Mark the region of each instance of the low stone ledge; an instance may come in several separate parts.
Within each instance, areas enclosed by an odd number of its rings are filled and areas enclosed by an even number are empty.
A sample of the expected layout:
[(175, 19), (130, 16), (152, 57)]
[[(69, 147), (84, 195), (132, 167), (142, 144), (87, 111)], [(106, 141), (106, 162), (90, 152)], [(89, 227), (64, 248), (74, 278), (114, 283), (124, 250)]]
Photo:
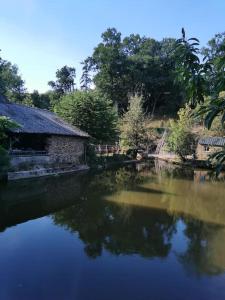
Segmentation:
[(55, 175), (66, 174), (83, 171), (87, 170), (90, 168), (86, 165), (80, 165), (80, 166), (69, 168), (60, 168), (38, 169), (26, 171), (10, 172), (8, 172), (8, 180), (12, 181), (14, 180), (27, 179), (37, 177), (50, 176)]

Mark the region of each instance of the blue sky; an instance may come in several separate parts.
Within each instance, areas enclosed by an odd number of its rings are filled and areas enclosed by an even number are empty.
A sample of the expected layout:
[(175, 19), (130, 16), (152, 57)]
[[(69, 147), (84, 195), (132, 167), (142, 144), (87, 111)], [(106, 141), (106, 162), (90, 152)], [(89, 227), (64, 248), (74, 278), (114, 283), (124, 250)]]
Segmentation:
[(1, 57), (17, 64), (28, 90), (38, 89), (41, 93), (48, 89), (47, 82), (55, 78), (55, 71), (64, 65), (75, 66), (77, 70), (77, 83), (81, 75), (81, 69), (80, 62), (92, 53), (93, 48), (101, 41), (101, 33), (109, 27), (116, 27), (124, 36), (133, 33), (137, 33), (160, 40), (164, 37), (179, 37), (182, 26), (189, 36), (199, 37), (203, 46), (216, 33), (225, 31), (225, 0), (1, 0), (0, 15), (0, 41)]

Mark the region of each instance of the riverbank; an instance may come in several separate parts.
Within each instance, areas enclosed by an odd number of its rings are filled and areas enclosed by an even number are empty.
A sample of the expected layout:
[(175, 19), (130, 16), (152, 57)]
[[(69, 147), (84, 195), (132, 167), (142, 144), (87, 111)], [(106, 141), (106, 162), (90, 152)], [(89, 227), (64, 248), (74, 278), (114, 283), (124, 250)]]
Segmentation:
[(136, 160), (138, 159), (132, 159), (128, 157), (123, 155), (109, 156), (103, 156), (99, 157), (95, 162), (89, 165), (82, 165), (69, 167), (47, 168), (40, 168), (31, 170), (12, 172), (8, 172), (8, 181), (14, 181), (24, 179), (36, 178), (48, 176), (54, 176), (77, 173), (78, 172), (92, 170), (101, 170), (110, 168), (122, 165), (141, 163), (152, 160), (157, 159), (164, 161), (171, 164), (183, 166), (188, 167), (206, 169), (206, 170), (213, 169), (212, 165), (210, 165), (208, 161), (200, 160), (194, 160), (189, 158), (183, 163), (177, 156), (173, 155), (166, 155), (152, 154), (147, 157), (149, 158), (142, 159)]
[(185, 166), (186, 167), (200, 168), (207, 169), (213, 169), (213, 166), (206, 160), (202, 160), (187, 158), (187, 160), (186, 161), (182, 161), (175, 155), (167, 155), (153, 154), (149, 156), (149, 158), (158, 159), (172, 164)]

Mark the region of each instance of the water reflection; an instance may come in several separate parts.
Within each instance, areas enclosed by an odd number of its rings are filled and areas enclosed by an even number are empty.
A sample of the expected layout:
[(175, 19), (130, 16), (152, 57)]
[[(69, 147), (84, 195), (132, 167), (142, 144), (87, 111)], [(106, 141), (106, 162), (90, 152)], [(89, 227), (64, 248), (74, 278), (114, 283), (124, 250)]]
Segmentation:
[(87, 255), (94, 258), (101, 255), (103, 249), (104, 249), (115, 255), (124, 254), (138, 254), (145, 257), (166, 257), (171, 249), (171, 238), (176, 229), (176, 225), (172, 217), (160, 211), (151, 211), (140, 208), (135, 208), (127, 206), (120, 207), (106, 202), (102, 202), (99, 198), (94, 201), (84, 201), (85, 203), (78, 203), (72, 207), (57, 213), (53, 215), (54, 220), (57, 225), (63, 226), (73, 232), (78, 232), (80, 237), (85, 244), (85, 250)]
[(52, 178), (41, 178), (38, 180), (22, 181), (11, 183), (5, 186), (4, 185), (0, 186), (0, 231), (4, 231), (8, 227), (14, 225), (33, 219), (45, 216), (51, 213), (69, 206), (82, 196), (84, 188), (88, 179), (86, 172), (75, 176), (67, 176)]
[[(69, 231), (83, 242), (86, 255), (92, 258), (99, 258), (106, 251), (114, 256), (135, 254), (145, 258), (158, 258), (165, 259), (174, 253), (177, 259), (188, 273), (199, 275), (217, 275), (225, 272), (225, 254), (223, 250), (225, 246), (225, 220), (224, 183), (219, 181), (210, 181), (210, 176), (207, 172), (204, 180), (199, 180), (203, 175), (191, 169), (184, 170), (173, 165), (168, 165), (156, 161), (154, 164), (140, 164), (102, 172), (97, 174), (82, 174), (75, 176), (43, 179), (38, 181), (11, 184), (1, 189), (0, 202), (0, 228), (3, 232), (7, 227), (49, 214), (55, 224)], [(175, 249), (175, 239), (179, 239), (182, 250)], [(181, 222), (183, 230), (179, 227)]]
[(187, 238), (187, 248), (185, 252), (177, 255), (178, 258), (185, 268), (186, 271), (191, 274), (204, 275), (204, 274), (211, 275), (217, 275), (225, 271), (225, 255), (224, 251), (225, 241), (225, 230), (223, 226), (212, 224), (206, 224), (198, 220), (191, 220), (185, 219), (185, 223), (186, 227), (184, 233)]

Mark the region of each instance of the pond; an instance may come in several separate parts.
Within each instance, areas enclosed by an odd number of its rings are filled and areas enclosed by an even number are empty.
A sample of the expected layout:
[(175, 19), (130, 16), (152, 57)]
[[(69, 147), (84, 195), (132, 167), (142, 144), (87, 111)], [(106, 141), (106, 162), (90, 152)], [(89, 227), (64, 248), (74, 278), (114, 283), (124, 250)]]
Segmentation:
[(206, 171), (183, 169), (157, 161), (151, 163), (132, 165), (99, 172), (94, 174), (90, 172), (74, 175), (10, 183), (0, 188), (0, 299), (9, 300), (74, 299), (78, 300), (125, 299), (134, 300), (147, 299), (196, 299), (200, 300), (215, 299), (225, 299), (225, 183), (222, 177), (218, 181)]

